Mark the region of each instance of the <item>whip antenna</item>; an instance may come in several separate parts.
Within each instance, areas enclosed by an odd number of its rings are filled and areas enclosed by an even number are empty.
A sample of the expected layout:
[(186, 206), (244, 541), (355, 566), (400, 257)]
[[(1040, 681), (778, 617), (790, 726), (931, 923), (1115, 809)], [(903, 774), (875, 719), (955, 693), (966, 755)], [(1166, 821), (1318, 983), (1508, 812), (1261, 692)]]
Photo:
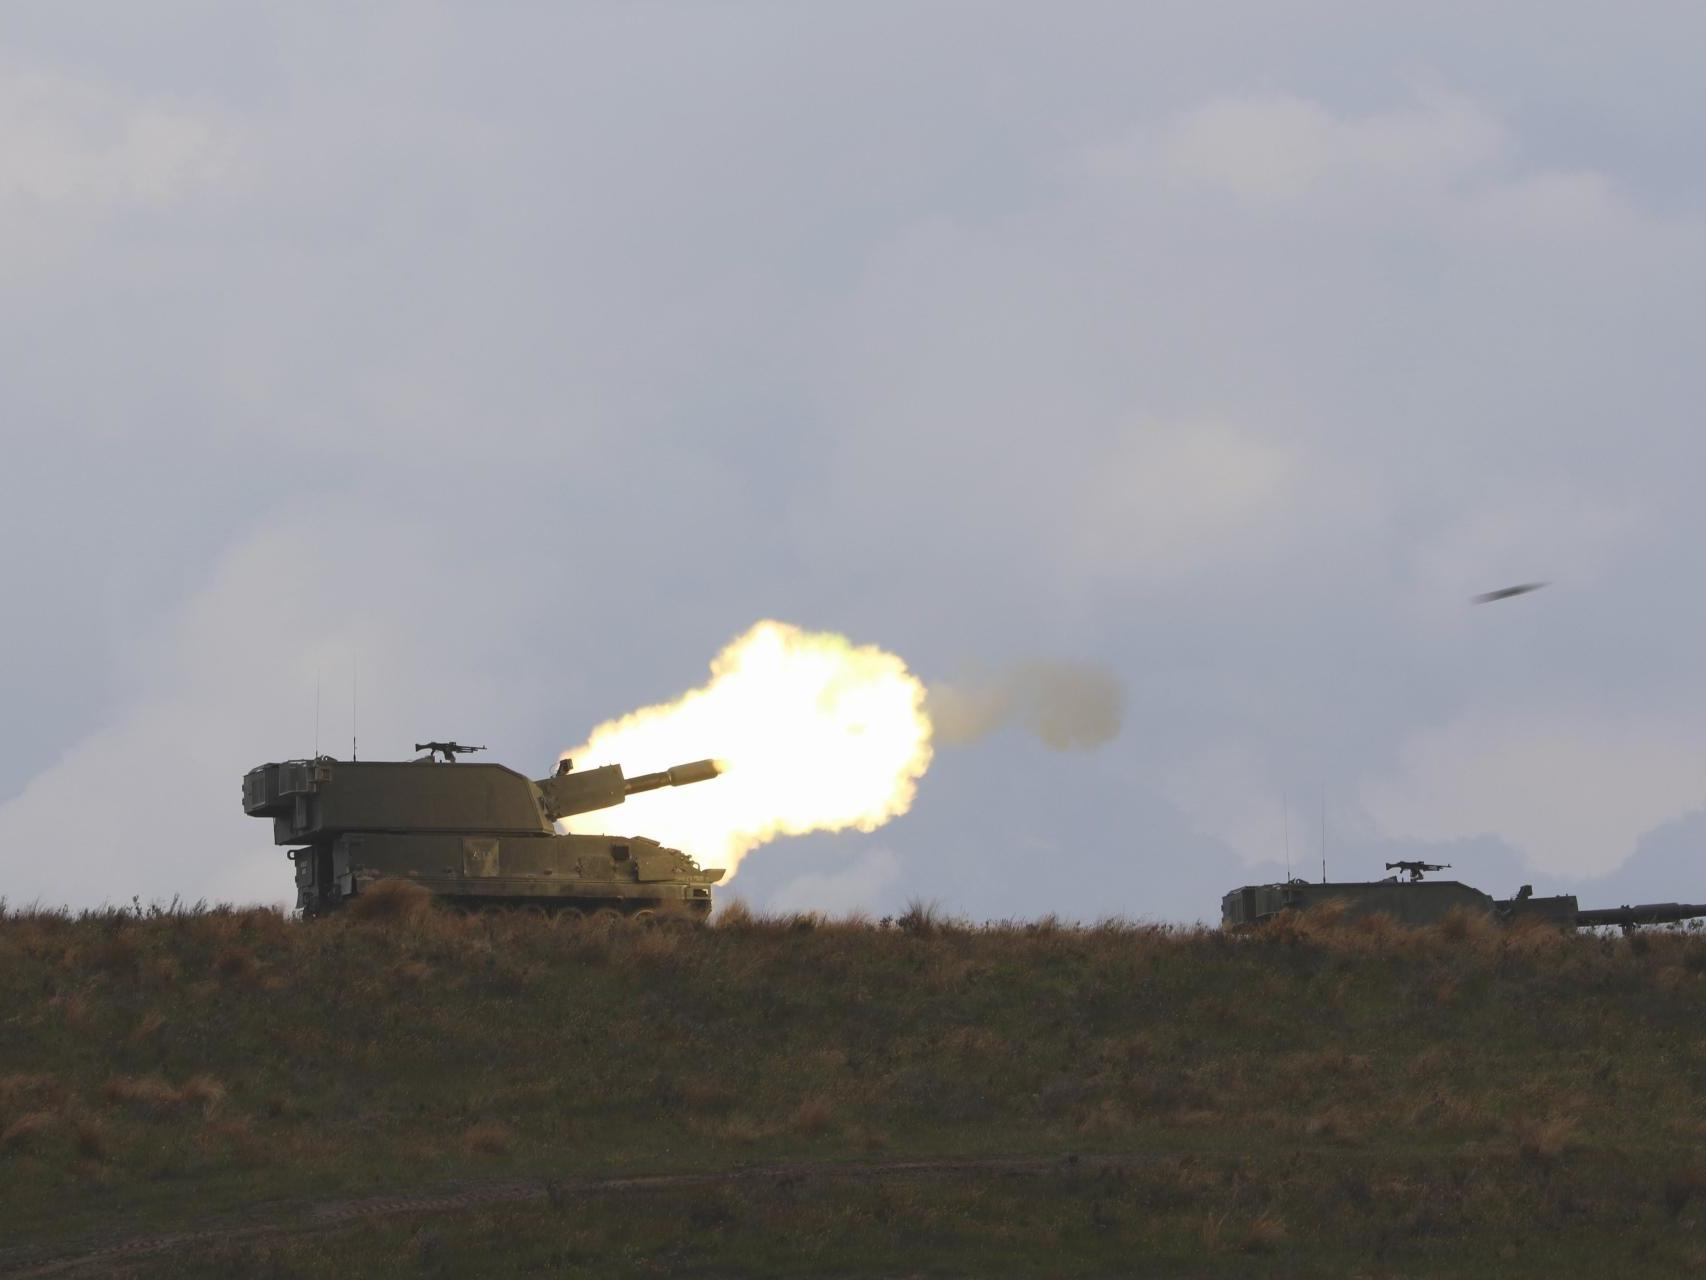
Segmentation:
[(1322, 879), (1324, 885), (1327, 881), (1327, 815), (1324, 786), (1321, 793), (1320, 828)]

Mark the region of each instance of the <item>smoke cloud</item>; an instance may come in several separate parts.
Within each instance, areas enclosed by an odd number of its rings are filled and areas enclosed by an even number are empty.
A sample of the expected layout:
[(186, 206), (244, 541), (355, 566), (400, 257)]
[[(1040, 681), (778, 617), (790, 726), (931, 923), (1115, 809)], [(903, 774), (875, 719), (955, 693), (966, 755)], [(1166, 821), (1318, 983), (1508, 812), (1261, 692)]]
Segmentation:
[(1099, 746), (1117, 737), (1123, 722), (1125, 693), (1116, 675), (1102, 663), (1068, 661), (1031, 661), (1003, 672), (984, 674), (929, 686), (925, 709), (933, 724), (935, 742), (945, 746), (964, 746), (1009, 726), (1025, 730), (1056, 750), (1081, 750)]

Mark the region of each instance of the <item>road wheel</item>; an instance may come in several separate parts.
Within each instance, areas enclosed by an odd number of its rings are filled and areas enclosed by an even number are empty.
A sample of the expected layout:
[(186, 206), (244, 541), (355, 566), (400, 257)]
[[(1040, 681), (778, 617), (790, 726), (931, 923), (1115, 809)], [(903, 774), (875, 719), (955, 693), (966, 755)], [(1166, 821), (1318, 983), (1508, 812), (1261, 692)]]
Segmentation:
[(527, 904), (520, 909), (519, 914), (530, 923), (539, 926), (548, 928), (554, 926), (556, 922), (556, 913), (548, 907), (537, 904)]

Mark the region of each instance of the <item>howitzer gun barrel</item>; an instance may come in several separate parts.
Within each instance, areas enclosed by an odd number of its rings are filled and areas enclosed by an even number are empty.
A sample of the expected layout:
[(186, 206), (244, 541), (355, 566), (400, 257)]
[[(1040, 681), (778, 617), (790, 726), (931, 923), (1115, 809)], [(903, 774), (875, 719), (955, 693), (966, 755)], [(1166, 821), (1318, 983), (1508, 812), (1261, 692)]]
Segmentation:
[(721, 770), (714, 759), (705, 759), (680, 765), (662, 771), (626, 779), (625, 793), (631, 795), (665, 787), (678, 786), (709, 780), (719, 775)]
[(1613, 926), (1631, 927), (1636, 925), (1665, 924), (1706, 917), (1706, 904), (1656, 903), (1612, 908), (1580, 910), (1576, 913), (1575, 922), (1578, 927)]
[(545, 818), (553, 821), (622, 804), (627, 796), (667, 787), (705, 781), (718, 776), (721, 770), (714, 760), (703, 760), (675, 766), (661, 772), (625, 778), (620, 766), (610, 765), (581, 771), (563, 770), (552, 777), (537, 781)]

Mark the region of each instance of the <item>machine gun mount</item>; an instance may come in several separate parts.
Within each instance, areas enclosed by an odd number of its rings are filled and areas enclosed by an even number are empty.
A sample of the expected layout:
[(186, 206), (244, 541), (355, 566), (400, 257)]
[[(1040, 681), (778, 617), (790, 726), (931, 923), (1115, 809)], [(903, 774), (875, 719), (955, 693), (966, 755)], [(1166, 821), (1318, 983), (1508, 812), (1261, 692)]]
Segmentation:
[(427, 759), (434, 760), (441, 754), (445, 763), (456, 763), (456, 756), (486, 750), (485, 746), (467, 746), (451, 741), (433, 741), (425, 743), (416, 743), (413, 748), (417, 751), (429, 751)]
[(1433, 864), (1422, 861), (1407, 860), (1385, 863), (1385, 869), (1407, 873), (1410, 882), (1414, 883), (1422, 881), (1426, 872), (1449, 869), (1452, 864)]

